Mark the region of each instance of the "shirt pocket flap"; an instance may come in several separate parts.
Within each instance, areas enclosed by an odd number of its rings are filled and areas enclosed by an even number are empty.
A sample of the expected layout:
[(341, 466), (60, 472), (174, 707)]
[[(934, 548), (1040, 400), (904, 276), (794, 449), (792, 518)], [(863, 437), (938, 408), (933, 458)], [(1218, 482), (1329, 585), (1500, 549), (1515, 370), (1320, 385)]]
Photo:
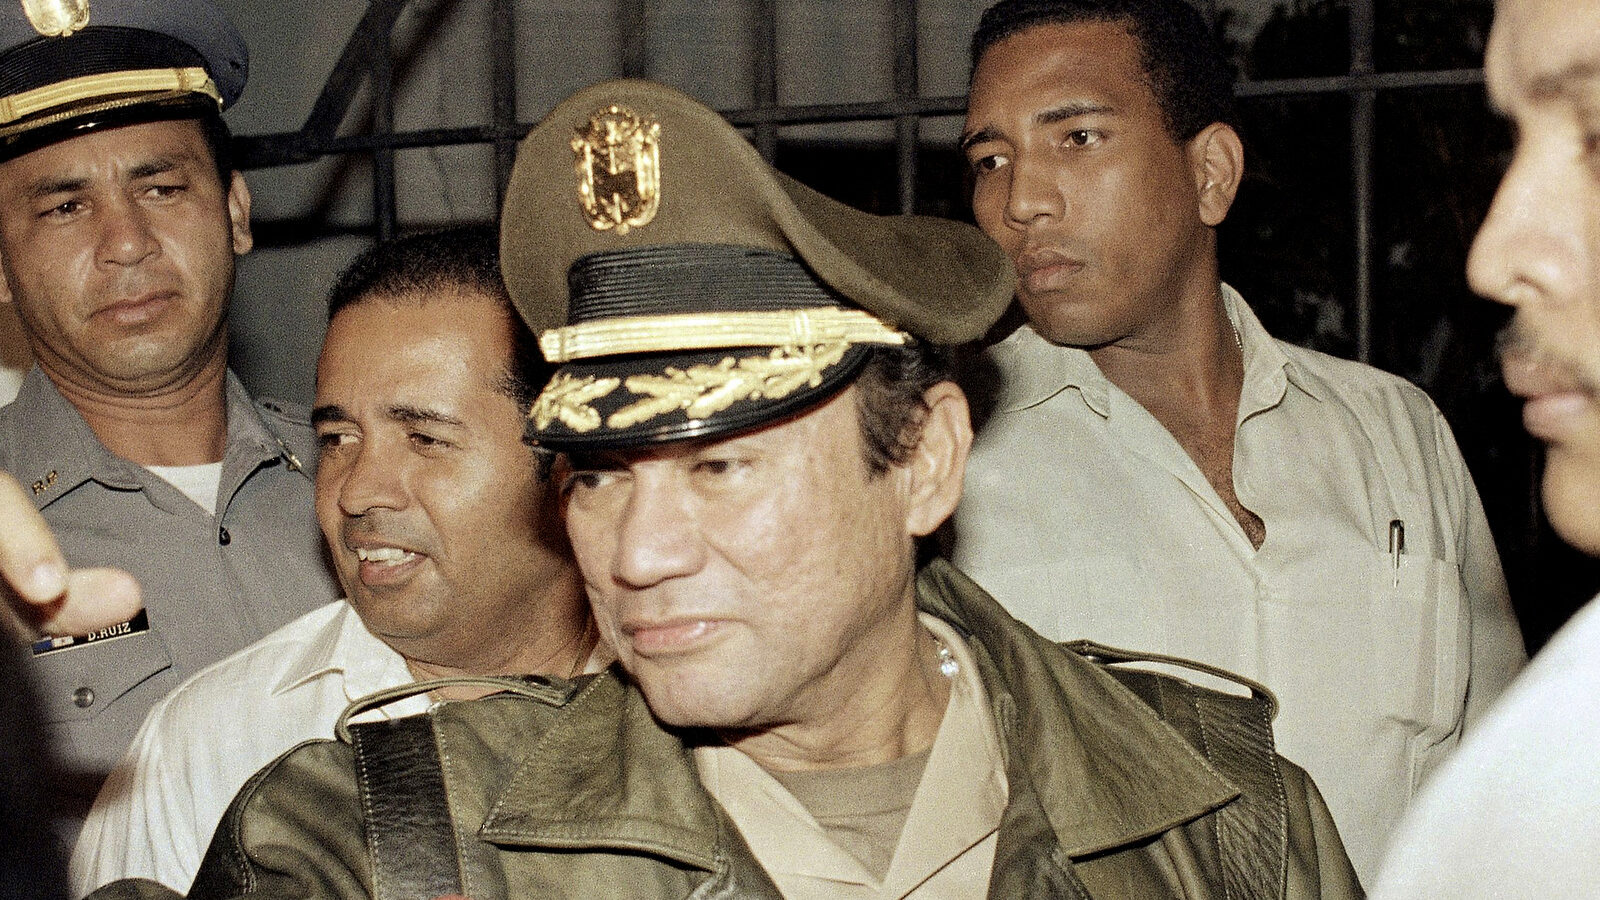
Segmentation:
[(168, 650), (152, 630), (48, 652), (33, 658), (32, 672), (46, 721), (56, 723), (92, 720), (115, 701), (143, 682), (172, 666)]

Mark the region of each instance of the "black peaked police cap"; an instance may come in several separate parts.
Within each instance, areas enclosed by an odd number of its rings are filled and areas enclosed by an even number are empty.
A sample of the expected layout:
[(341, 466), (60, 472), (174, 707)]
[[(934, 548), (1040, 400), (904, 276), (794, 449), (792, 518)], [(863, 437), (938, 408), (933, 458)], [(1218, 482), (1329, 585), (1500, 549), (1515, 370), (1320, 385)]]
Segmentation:
[(208, 0), (8, 0), (0, 5), (0, 162), (81, 134), (128, 124), (217, 114), (237, 100), (248, 74), (248, 52), (244, 40), (220, 8)]

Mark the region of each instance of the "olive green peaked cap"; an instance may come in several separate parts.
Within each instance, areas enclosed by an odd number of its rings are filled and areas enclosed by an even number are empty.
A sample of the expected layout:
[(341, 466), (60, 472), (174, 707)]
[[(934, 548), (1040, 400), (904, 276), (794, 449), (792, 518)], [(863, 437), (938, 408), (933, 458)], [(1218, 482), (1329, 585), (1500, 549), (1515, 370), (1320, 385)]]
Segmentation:
[(651, 82), (624, 80), (584, 88), (558, 105), (521, 144), (502, 212), (502, 272), (518, 309), (558, 370), (529, 413), (529, 439), (554, 449), (613, 448), (710, 436), (756, 427), (819, 403), (852, 382), (874, 346), (923, 341), (949, 345), (979, 338), (1012, 301), (1015, 272), (999, 248), (975, 227), (929, 216), (874, 216), (839, 203), (773, 170), (735, 128), (711, 110), (678, 91)]

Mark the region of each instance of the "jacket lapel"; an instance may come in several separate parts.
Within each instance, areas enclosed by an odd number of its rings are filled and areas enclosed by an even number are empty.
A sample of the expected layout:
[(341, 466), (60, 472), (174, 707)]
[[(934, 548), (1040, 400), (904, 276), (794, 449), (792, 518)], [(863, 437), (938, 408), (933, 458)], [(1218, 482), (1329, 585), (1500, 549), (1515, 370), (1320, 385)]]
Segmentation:
[(1019, 796), (1042, 812), (1061, 850), (1070, 858), (1097, 854), (1144, 840), (1205, 815), (1230, 801), (1240, 793), (1140, 699), (1088, 661), (1033, 632), (1012, 617), (971, 580), (943, 560), (935, 560), (918, 578), (919, 605), (965, 632), (982, 671), (1008, 758), (1008, 779)]
[(701, 785), (690, 751), (680, 736), (662, 728), (649, 711), (641, 692), (619, 679), (615, 668), (598, 676), (565, 706), (510, 780), (483, 823), (479, 835), (494, 843), (544, 849), (614, 849), (653, 854), (711, 874), (694, 892), (695, 898), (781, 898), (777, 889), (763, 871), (730, 820)]
[(688, 749), (653, 720), (638, 691), (630, 690), (610, 671), (598, 677), (566, 705), (518, 769), (483, 824), (481, 835), (498, 843), (565, 848), (610, 845), (660, 854), (683, 864), (709, 870), (715, 867), (718, 823), (711, 799), (696, 782)]

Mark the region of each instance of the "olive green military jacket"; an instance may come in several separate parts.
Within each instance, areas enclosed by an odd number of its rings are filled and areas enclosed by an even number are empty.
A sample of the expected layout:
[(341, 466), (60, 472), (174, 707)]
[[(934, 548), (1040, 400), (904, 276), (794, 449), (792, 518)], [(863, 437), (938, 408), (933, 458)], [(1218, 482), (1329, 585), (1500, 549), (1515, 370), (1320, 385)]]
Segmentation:
[[(1219, 702), (1265, 720), (1267, 701), (1225, 697), (1165, 676), (1131, 675), (1132, 691), (1101, 667), (1027, 629), (948, 563), (935, 562), (918, 578), (918, 605), (966, 634), (990, 698), (1007, 765), (1009, 800), (999, 831), (989, 898), (1073, 897), (1118, 900), (1245, 897), (1348, 898), (1362, 895), (1332, 822), (1309, 777), (1260, 743), (1245, 739), (1207, 704)], [(437, 707), (431, 714), (461, 861), (460, 884), (473, 900), (512, 898), (777, 898), (781, 897), (730, 821), (701, 785), (685, 739), (655, 722), (638, 690), (612, 672), (578, 681), (549, 702), (507, 695)], [(190, 897), (357, 898), (372, 896), (372, 878), (350, 746), (325, 740), (301, 745), (261, 772), (243, 789), (220, 825)], [(95, 899), (162, 896), (150, 882), (122, 882), (95, 893)], [(1223, 772), (1234, 772), (1252, 788), (1243, 793)]]

